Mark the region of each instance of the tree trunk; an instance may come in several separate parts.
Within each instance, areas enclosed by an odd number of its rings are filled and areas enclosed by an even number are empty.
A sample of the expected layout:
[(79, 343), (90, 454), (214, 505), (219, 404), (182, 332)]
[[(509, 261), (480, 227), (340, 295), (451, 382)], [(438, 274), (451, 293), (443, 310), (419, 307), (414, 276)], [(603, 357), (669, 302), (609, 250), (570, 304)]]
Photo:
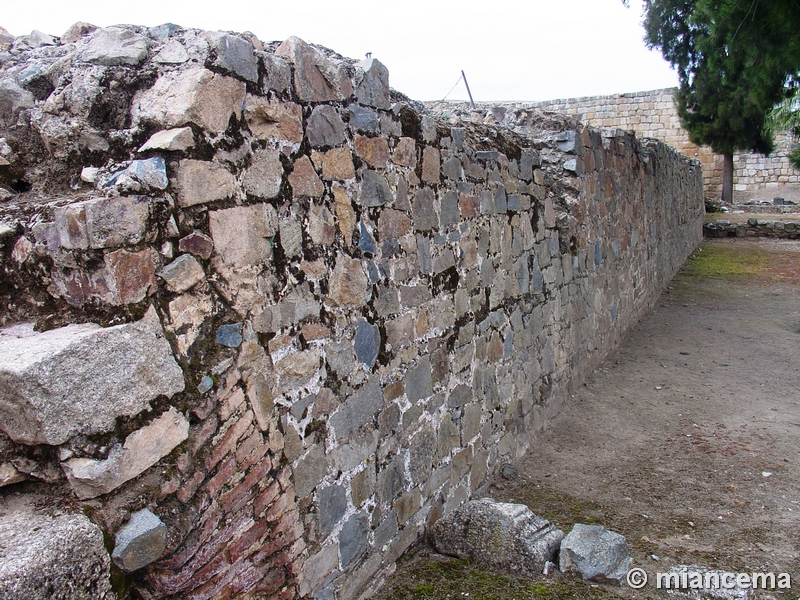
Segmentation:
[(733, 202), (733, 153), (726, 153), (723, 155), (724, 159), (723, 171), (722, 190), (722, 197), (721, 199), (723, 203), (732, 204)]

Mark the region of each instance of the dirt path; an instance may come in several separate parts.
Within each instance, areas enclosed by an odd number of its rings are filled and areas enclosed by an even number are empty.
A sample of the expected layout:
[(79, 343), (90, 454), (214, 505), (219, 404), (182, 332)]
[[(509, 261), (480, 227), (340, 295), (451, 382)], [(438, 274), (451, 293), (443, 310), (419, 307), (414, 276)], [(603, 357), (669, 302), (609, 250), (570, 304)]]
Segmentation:
[[(717, 240), (704, 243), (688, 262), (651, 314), (640, 322), (621, 349), (587, 381), (518, 468), (515, 478), (496, 481), (489, 491), (496, 500), (522, 502), (567, 531), (575, 522), (600, 523), (626, 536), (636, 564), (654, 573), (675, 564), (700, 564), (729, 571), (791, 573), (792, 593), (771, 592), (777, 599), (800, 597), (800, 285), (800, 242), (756, 240)], [(476, 574), (488, 581), (497, 576), (463, 563), (452, 564), (422, 547), (395, 575), (384, 593), (391, 598), (457, 597), (488, 598), (569, 598), (658, 597), (651, 589), (643, 592), (563, 581), (515, 582), (504, 589), (496, 581), (483, 588), (475, 583)]]

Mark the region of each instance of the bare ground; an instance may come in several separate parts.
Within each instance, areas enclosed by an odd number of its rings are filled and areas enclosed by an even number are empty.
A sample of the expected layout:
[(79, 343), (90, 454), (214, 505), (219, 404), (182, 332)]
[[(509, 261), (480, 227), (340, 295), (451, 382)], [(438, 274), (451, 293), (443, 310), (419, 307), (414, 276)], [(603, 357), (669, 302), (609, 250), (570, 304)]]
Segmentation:
[[(510, 480), (497, 479), (488, 491), (495, 500), (522, 502), (566, 531), (576, 522), (599, 523), (626, 536), (634, 562), (652, 574), (676, 564), (699, 564), (727, 571), (791, 573), (793, 590), (769, 592), (780, 600), (800, 597), (800, 241), (724, 239), (704, 242), (664, 293), (655, 309), (634, 328), (624, 345), (579, 389), (529, 454), (517, 464), (518, 474)], [(661, 592), (593, 585), (560, 577), (528, 582), (440, 556), (423, 545), (412, 551), (381, 593), (384, 598), (658, 598)]]

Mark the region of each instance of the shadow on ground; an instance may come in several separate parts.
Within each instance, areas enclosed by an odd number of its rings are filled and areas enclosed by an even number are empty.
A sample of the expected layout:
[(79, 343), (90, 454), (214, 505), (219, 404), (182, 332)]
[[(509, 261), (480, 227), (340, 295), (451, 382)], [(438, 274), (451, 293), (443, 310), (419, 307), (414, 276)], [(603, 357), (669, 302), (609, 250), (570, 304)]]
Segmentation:
[[(487, 492), (497, 501), (522, 502), (567, 532), (575, 522), (599, 523), (626, 536), (635, 564), (653, 575), (676, 564), (700, 564), (725, 571), (790, 573), (793, 589), (768, 592), (779, 600), (800, 597), (800, 241), (730, 239), (706, 241), (690, 258), (651, 312), (631, 331), (625, 343), (575, 394), (528, 455), (518, 462), (514, 479), (497, 479)], [(662, 592), (596, 585), (564, 577), (519, 580), (510, 573), (493, 573), (472, 564), (443, 557), (422, 544), (406, 556), (379, 595), (383, 599), (462, 598), (493, 600), (549, 599), (662, 598)]]

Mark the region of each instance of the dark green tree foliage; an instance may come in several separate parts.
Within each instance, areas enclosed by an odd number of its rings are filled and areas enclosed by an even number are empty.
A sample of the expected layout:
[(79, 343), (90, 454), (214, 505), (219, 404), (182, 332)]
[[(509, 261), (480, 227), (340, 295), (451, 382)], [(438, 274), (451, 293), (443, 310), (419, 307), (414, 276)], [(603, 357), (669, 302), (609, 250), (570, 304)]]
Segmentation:
[(714, 151), (725, 156), (725, 180), (723, 186), (723, 200), (730, 200), (732, 188), (732, 156), (735, 151), (748, 150), (768, 154), (773, 148), (772, 134), (764, 126), (768, 113), (793, 86), (800, 66), (800, 0), (645, 0), (645, 19), (646, 41), (651, 48), (658, 48), (678, 72), (680, 85), (676, 97), (678, 111), (683, 125), (694, 143), (711, 146)]

